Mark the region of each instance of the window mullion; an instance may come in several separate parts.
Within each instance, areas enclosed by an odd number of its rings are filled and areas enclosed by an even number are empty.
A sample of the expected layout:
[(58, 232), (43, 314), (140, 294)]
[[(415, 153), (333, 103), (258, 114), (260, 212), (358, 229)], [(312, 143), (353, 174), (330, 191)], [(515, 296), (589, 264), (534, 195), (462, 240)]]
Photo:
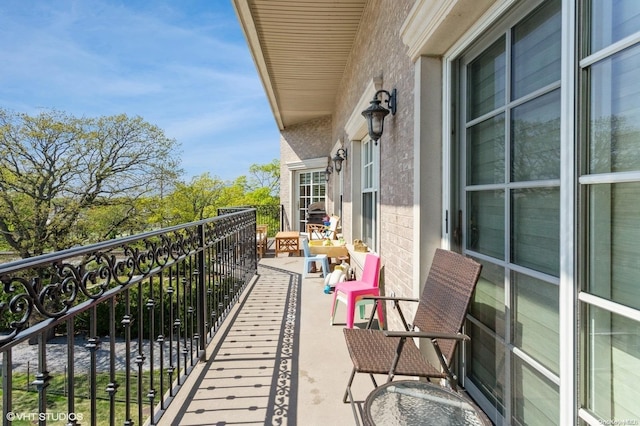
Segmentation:
[(560, 358), (559, 362), (560, 398), (560, 424), (575, 424), (577, 415), (577, 386), (576, 382), (577, 372), (577, 330), (576, 325), (577, 315), (575, 266), (576, 262), (575, 246), (576, 242), (575, 224), (576, 208), (576, 186), (575, 182), (576, 172), (576, 116), (577, 112), (575, 102), (576, 94), (576, 18), (575, 1), (562, 1), (561, 33), (561, 98), (560, 149), (560, 282), (559, 293), (559, 344)]

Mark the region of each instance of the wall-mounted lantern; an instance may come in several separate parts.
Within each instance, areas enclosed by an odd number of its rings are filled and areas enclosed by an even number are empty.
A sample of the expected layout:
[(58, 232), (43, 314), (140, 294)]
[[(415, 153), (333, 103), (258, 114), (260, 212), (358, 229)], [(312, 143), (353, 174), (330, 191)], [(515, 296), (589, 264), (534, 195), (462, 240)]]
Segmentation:
[(342, 169), (342, 162), (346, 160), (347, 158), (347, 150), (343, 148), (339, 148), (333, 158), (332, 158), (336, 172), (340, 173)]
[[(369, 106), (366, 110), (362, 111), (362, 115), (366, 118), (368, 126), (368, 132), (370, 137), (376, 144), (382, 135), (383, 131), (384, 119), (390, 112), (395, 116), (397, 105), (397, 92), (395, 88), (390, 92), (383, 90), (378, 90), (375, 94)], [(383, 94), (387, 96), (385, 100), (379, 99), (379, 95)], [(380, 104), (384, 101), (389, 108), (388, 110)]]
[(330, 174), (331, 175), (333, 171), (333, 167), (330, 165), (328, 165), (325, 170), (325, 176), (326, 182), (329, 182), (330, 178)]

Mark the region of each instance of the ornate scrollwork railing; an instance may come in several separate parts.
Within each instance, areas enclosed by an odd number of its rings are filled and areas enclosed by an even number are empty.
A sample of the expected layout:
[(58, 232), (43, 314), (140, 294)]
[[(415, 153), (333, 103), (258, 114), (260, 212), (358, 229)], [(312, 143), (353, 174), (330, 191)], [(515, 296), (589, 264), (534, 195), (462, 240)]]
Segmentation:
[[(0, 347), (3, 376), (3, 418), (20, 408), (14, 406), (12, 395), (12, 371), (23, 364), (12, 353), (17, 346), (35, 342), (33, 362), (37, 371), (34, 389), (39, 393), (39, 406), (46, 411), (47, 392), (54, 394), (49, 385), (56, 376), (65, 378), (69, 413), (74, 411), (74, 380), (79, 373), (74, 368), (75, 361), (85, 353), (90, 361), (87, 373), (91, 384), (87, 397), (94, 400), (102, 396), (110, 401), (110, 423), (127, 423), (137, 416), (137, 424), (143, 424), (148, 418), (152, 424), (166, 408), (165, 400), (170, 400), (203, 353), (207, 344), (257, 270), (255, 226), (256, 209), (238, 209), (233, 212), (207, 220), (191, 223), (0, 265)], [(66, 355), (65, 371), (56, 371), (56, 360), (47, 352), (47, 342), (52, 336), (65, 341)], [(94, 385), (103, 373), (110, 377), (109, 383), (103, 390)], [(83, 423), (96, 423), (98, 412), (92, 409)], [(117, 419), (116, 404), (124, 404), (125, 419)], [(111, 349), (104, 354), (109, 362), (99, 360), (101, 346)], [(123, 345), (124, 365), (119, 365), (118, 348)], [(125, 371), (127, 376), (119, 382), (116, 375)], [(76, 349), (79, 341), (84, 342), (83, 349)], [(131, 370), (137, 370), (137, 378), (132, 377)], [(130, 391), (137, 382), (137, 392)]]

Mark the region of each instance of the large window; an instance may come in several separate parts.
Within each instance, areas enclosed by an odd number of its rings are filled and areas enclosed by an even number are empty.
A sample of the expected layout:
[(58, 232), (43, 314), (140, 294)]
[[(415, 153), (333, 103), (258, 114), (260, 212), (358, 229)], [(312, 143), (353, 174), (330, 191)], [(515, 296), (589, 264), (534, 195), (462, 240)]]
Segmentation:
[(640, 419), (640, 390), (637, 385), (640, 380), (640, 270), (640, 78), (640, 2), (633, 0), (586, 0), (583, 9), (583, 33), (587, 34), (580, 57), (583, 112), (583, 137), (581, 143), (583, 161), (580, 179), (582, 200), (584, 249), (582, 258), (585, 271), (581, 287), (582, 341), (581, 373), (584, 377), (581, 390), (581, 417), (588, 420), (594, 418), (610, 422)]
[(560, 225), (560, 159), (561, 1), (554, 0), (545, 2), (467, 53), (460, 62), (460, 112), (460, 148), (462, 171), (459, 202), (464, 219), (463, 246), (465, 253), (478, 259), (485, 266), (471, 309), (469, 329), (472, 339), (467, 351), (467, 379), (476, 391), (481, 393), (507, 424), (549, 425), (559, 423), (559, 370), (560, 348), (559, 325)]
[(465, 348), (462, 370), (465, 386), (497, 423), (523, 425), (573, 424), (590, 425), (637, 423), (640, 418), (640, 283), (640, 0), (527, 0), (487, 23), (480, 38), (465, 40), (465, 52), (451, 56), (451, 79), (456, 95), (452, 165), (454, 171), (451, 188), (457, 202), (453, 207), (461, 212), (462, 240), (455, 239), (463, 251), (484, 264), (466, 327), (473, 340)]
[(371, 140), (362, 141), (362, 240), (367, 246), (374, 251), (378, 251), (377, 243), (378, 205), (378, 182), (379, 176), (378, 153), (378, 146)]

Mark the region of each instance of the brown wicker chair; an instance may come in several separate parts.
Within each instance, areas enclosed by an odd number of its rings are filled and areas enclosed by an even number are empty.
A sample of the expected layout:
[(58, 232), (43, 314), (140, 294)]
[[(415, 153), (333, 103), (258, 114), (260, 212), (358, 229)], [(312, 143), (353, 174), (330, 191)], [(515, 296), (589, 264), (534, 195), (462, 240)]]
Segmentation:
[[(356, 373), (368, 373), (377, 388), (374, 374), (387, 374), (387, 381), (393, 380), (394, 376), (409, 376), (431, 378), (446, 378), (455, 391), (456, 387), (456, 377), (449, 368), (458, 341), (469, 339), (461, 331), (473, 292), (479, 278), (481, 265), (471, 259), (450, 251), (437, 248), (429, 274), (420, 299), (384, 297), (368, 297), (378, 302), (391, 300), (397, 309), (406, 331), (391, 331), (370, 329), (375, 313), (375, 306), (366, 329), (344, 329), (346, 344), (353, 363), (353, 369), (343, 399), (345, 403), (349, 400), (357, 417), (351, 386)], [(428, 362), (414, 342), (413, 337), (429, 338), (442, 365), (436, 367)], [(410, 301), (418, 303), (413, 325), (408, 325), (398, 302)]]

